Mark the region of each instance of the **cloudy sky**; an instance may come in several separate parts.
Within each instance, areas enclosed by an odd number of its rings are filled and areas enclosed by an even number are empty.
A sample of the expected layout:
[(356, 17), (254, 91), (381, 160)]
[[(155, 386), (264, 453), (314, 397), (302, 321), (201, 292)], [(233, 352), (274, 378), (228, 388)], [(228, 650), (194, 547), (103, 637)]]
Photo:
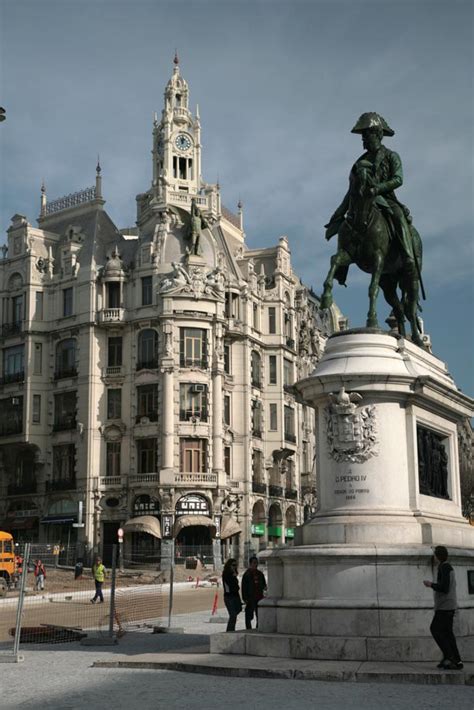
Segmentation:
[[(472, 320), (473, 290), (473, 3), (469, 0), (350, 0), (194, 0), (41, 0), (0, 0), (0, 104), (6, 106), (9, 118), (0, 126), (1, 156), (0, 227), (3, 239), (13, 213), (24, 213), (33, 224), (38, 214), (41, 179), (45, 180), (49, 200), (94, 183), (96, 156), (100, 153), (106, 209), (119, 227), (135, 224), (135, 195), (149, 187), (151, 175), (151, 131), (153, 110), (161, 111), (164, 87), (172, 71), (173, 50), (178, 49), (182, 73), (189, 83), (192, 105), (199, 104), (203, 131), (203, 178), (210, 182), (220, 180), (224, 204), (233, 210), (240, 197), (243, 202), (248, 247), (273, 245), (283, 233), (289, 236), (293, 262), (302, 279), (319, 293), (335, 243), (325, 243), (323, 226), (345, 193), (350, 166), (362, 151), (359, 138), (349, 132), (362, 111), (380, 111), (397, 134), (385, 142), (402, 156), (405, 180), (398, 197), (409, 206), (424, 243), (424, 279), (428, 297), (422, 314), (436, 354), (446, 361), (460, 388), (473, 394), (472, 355), (474, 343)], [(336, 287), (336, 300), (354, 327), (365, 324), (368, 278), (352, 269), (349, 288)], [(380, 297), (379, 314), (382, 323), (388, 310)]]

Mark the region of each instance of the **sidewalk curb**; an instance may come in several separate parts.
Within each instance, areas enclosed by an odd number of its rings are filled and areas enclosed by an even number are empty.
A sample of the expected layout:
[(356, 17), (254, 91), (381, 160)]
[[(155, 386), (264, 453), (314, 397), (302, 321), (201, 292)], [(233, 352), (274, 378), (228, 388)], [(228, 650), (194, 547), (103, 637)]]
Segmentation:
[(474, 673), (453, 671), (437, 672), (424, 672), (408, 671), (402, 672), (374, 671), (320, 670), (291, 668), (287, 669), (280, 669), (221, 666), (171, 661), (96, 661), (91, 665), (96, 668), (130, 668), (154, 670), (163, 670), (231, 677), (306, 680), (368, 683), (372, 682), (391, 683), (408, 683), (442, 685), (465, 685), (474, 686)]

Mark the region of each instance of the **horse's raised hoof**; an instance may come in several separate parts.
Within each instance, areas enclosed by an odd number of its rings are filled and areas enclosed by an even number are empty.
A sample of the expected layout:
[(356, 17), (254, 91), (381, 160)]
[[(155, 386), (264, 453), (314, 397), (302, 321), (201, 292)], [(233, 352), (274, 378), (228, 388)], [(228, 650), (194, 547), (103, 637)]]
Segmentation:
[(320, 303), (320, 308), (323, 309), (328, 309), (332, 306), (333, 302), (333, 300), (332, 295), (328, 294), (323, 294)]

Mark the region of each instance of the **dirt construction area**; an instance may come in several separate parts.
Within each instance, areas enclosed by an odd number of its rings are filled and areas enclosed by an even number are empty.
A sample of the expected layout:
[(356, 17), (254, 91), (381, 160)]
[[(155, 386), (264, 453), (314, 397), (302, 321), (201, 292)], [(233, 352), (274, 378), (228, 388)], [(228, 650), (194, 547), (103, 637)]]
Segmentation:
[[(104, 602), (90, 603), (95, 591), (94, 583), (89, 571), (76, 581), (72, 570), (50, 569), (47, 573), (44, 591), (34, 591), (34, 576), (29, 572), (22, 616), (22, 628), (58, 627), (70, 629), (108, 631), (110, 614), (110, 578), (103, 585)], [(119, 632), (146, 624), (168, 625), (169, 584), (161, 582), (160, 574), (147, 572), (117, 573), (115, 601), (114, 629)], [(215, 575), (210, 575), (211, 579), (203, 579), (197, 575), (186, 574), (186, 581), (176, 582), (173, 587), (172, 626), (186, 626), (186, 615), (201, 611), (205, 612), (224, 608), (221, 587), (217, 588)], [(0, 642), (11, 640), (10, 629), (15, 627), (18, 592), (14, 590), (0, 599)], [(174, 620), (179, 614), (179, 621)]]

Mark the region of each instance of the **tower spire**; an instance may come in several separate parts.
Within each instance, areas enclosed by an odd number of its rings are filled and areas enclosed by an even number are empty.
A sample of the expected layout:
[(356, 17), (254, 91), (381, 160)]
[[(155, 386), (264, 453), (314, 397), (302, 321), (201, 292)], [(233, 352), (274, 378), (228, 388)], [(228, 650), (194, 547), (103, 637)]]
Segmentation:
[(47, 199), (44, 178), (42, 179), (41, 188), (40, 209), (40, 216), (45, 216), (46, 212)]
[(95, 190), (96, 194), (95, 195), (96, 199), (101, 199), (102, 197), (102, 183), (101, 172), (100, 157), (98, 154), (97, 158), (96, 173), (96, 186)]

